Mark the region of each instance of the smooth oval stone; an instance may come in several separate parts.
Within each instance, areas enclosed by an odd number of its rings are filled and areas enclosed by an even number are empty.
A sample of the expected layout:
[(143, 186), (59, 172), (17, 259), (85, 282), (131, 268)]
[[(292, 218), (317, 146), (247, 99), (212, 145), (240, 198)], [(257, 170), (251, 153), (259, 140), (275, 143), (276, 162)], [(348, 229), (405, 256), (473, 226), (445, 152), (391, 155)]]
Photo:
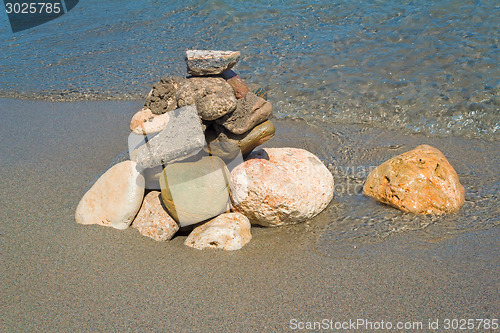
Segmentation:
[(275, 132), (275, 128), (273, 123), (269, 120), (268, 120), (260, 124), (255, 127), (239, 141), (239, 144), (242, 154), (245, 155), (249, 154), (253, 149), (262, 144), (268, 141), (274, 137)]
[(404, 211), (419, 214), (437, 214), (457, 212), (464, 202), (464, 188), (460, 183), (456, 172), (443, 154), (436, 148), (426, 145), (422, 145), (410, 151), (394, 157), (385, 162), (370, 172), (365, 183), (363, 190), (364, 194), (372, 197), (381, 202), (392, 206)]
[(212, 220), (197, 227), (193, 230), (184, 242), (185, 245), (199, 250), (210, 249), (236, 250), (240, 249), (251, 240), (251, 225), (247, 217), (239, 213), (226, 213), (220, 215)]
[(219, 125), (214, 128), (210, 127), (205, 132), (205, 137), (207, 142), (207, 146), (203, 149), (212, 155), (217, 156), (225, 160), (230, 159), (234, 159), (237, 155), (241, 153), (238, 136), (232, 135), (229, 132), (225, 131), (223, 127)]
[(274, 136), (275, 130), (273, 123), (269, 120), (268, 120), (258, 125), (248, 132), (242, 135), (237, 135), (225, 130), (222, 126), (215, 124), (215, 129), (211, 128), (205, 132), (207, 144), (206, 151), (213, 155), (221, 157), (223, 159), (234, 159), (238, 154), (247, 155), (255, 148), (269, 140)]
[(143, 109), (137, 112), (132, 118), (130, 126), (131, 131), (136, 134), (140, 134), (144, 135), (157, 133), (162, 131), (168, 124), (170, 118), (169, 113), (165, 113), (160, 115), (153, 114), (151, 110), (147, 108), (143, 108)]
[(113, 227), (117, 229), (125, 229), (131, 224), (141, 205), (144, 194), (144, 179), (138, 170), (135, 162), (131, 161), (124, 161), (115, 165), (105, 172), (85, 194), (82, 198), (76, 210), (75, 217), (76, 222), (82, 224), (95, 224)]
[(160, 179), (162, 199), (169, 213), (181, 226), (185, 226), (203, 221), (220, 214), (229, 209), (229, 182), (230, 174), (224, 162), (219, 158), (215, 156), (205, 156), (195, 161), (180, 162), (167, 165), (164, 169)]

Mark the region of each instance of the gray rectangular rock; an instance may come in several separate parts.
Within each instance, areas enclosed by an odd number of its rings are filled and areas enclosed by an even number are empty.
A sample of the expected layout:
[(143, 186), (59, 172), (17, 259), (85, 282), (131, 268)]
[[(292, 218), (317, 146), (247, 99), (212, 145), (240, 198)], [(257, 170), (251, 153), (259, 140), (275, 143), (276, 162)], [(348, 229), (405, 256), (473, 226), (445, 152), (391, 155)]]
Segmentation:
[(240, 57), (240, 51), (227, 51), (205, 50), (186, 50), (186, 56), (187, 70), (190, 75), (204, 76), (205, 75), (214, 75), (221, 74), (223, 71), (231, 69), (238, 61)]
[(166, 128), (131, 153), (131, 159), (136, 162), (141, 168), (151, 168), (160, 165), (180, 161), (195, 155), (206, 145), (205, 138), (200, 119), (195, 105), (190, 105), (169, 112), (170, 120)]

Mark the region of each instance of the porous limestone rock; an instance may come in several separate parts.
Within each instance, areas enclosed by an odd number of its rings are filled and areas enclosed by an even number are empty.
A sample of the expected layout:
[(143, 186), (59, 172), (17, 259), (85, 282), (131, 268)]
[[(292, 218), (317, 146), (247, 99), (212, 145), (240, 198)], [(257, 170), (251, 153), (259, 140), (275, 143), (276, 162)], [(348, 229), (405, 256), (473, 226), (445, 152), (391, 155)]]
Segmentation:
[(205, 145), (205, 139), (200, 120), (195, 105), (191, 105), (169, 112), (170, 118), (166, 128), (131, 153), (131, 159), (136, 162), (143, 168), (152, 168), (156, 166), (181, 160), (197, 154)]
[(436, 148), (426, 145), (422, 145), (410, 151), (394, 157), (385, 162), (370, 172), (365, 183), (363, 190), (364, 194), (372, 197), (381, 202), (392, 206), (404, 211), (419, 214), (431, 214), (450, 213), (458, 211), (464, 202), (464, 188), (460, 183), (456, 172), (443, 154)]
[(240, 57), (240, 51), (227, 51), (205, 50), (187, 50), (186, 54), (187, 72), (191, 75), (201, 76), (208, 75), (214, 75), (219, 74), (226, 70), (231, 69), (238, 61)]
[(333, 198), (334, 186), (333, 176), (321, 161), (314, 155), (306, 150), (294, 148), (265, 148), (252, 152), (246, 161), (235, 168), (231, 173), (231, 197), (234, 210), (240, 212), (249, 218), (251, 223), (266, 226), (278, 226), (303, 222), (313, 217), (322, 211)]
[(113, 166), (102, 175), (85, 194), (82, 198), (77, 207), (75, 215), (76, 222), (82, 224), (95, 224), (113, 227), (117, 229), (125, 229), (131, 224), (141, 205), (144, 194), (144, 179), (138, 170), (135, 162), (131, 161), (123, 161)]
[(156, 191), (151, 191), (145, 196), (141, 207), (136, 217), (133, 222), (132, 227), (136, 228), (142, 235), (149, 237), (157, 241), (166, 241), (171, 239), (178, 230), (179, 226), (174, 219), (170, 216), (162, 205), (160, 197), (160, 192)]
[(235, 110), (237, 105), (237, 101), (233, 90), (229, 84), (222, 78), (218, 77), (194, 77), (188, 79), (182, 87), (178, 89), (177, 96), (177, 103), (179, 107), (192, 104), (196, 104), (199, 115), (204, 120), (213, 120), (221, 117)]
[(197, 227), (192, 231), (185, 241), (184, 245), (197, 249), (202, 250), (207, 248), (229, 250), (236, 250), (240, 249), (251, 240), (251, 225), (247, 217), (239, 213), (225, 213), (204, 224)]
[(161, 131), (166, 127), (168, 123), (170, 118), (169, 113), (165, 113), (160, 115), (153, 114), (151, 110), (147, 108), (143, 108), (135, 114), (132, 118), (130, 126), (131, 131), (136, 134), (140, 134), (144, 135), (157, 133)]
[(272, 112), (272, 104), (250, 92), (248, 92), (244, 98), (238, 99), (236, 109), (231, 113), (217, 119), (216, 122), (221, 125), (234, 134), (242, 134), (252, 129), (252, 128), (268, 119)]
[(153, 114), (161, 114), (189, 105), (195, 104), (200, 117), (204, 120), (213, 120), (229, 113), (236, 109), (236, 97), (232, 87), (221, 77), (192, 77), (188, 78), (166, 77), (159, 82), (154, 84), (153, 89), (149, 96), (146, 98), (145, 107), (151, 110)]
[(185, 161), (166, 165), (160, 179), (160, 183), (163, 202), (171, 216), (182, 226), (188, 225), (200, 222), (216, 216), (229, 209), (229, 180), (230, 174), (224, 162), (219, 158), (215, 156), (204, 156), (193, 161)]
[(186, 80), (188, 79), (177, 77), (164, 77), (157, 83), (153, 84), (153, 88), (148, 95), (145, 101), (144, 107), (150, 109), (153, 114), (162, 114), (174, 110), (178, 108), (177, 95), (179, 90), (185, 90)]

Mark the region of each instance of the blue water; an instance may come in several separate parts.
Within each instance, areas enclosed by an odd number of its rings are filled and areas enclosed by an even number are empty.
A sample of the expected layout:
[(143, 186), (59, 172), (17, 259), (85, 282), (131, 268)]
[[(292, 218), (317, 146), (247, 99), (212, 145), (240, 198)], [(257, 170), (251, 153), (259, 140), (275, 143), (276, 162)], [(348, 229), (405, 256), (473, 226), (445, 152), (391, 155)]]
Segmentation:
[(409, 133), (418, 132), (434, 135), (475, 137), (497, 140), (500, 127), (500, 71), (499, 67), (500, 5), (497, 1), (400, 1), (394, 0), (368, 1), (325, 1), (312, 4), (300, 1), (259, 1), (250, 3), (245, 1), (157, 1), (83, 0), (72, 10), (58, 19), (29, 30), (12, 34), (5, 13), (0, 16), (0, 96), (63, 100), (86, 99), (143, 99), (152, 84), (165, 75), (185, 76), (184, 51), (189, 48), (241, 50), (243, 56), (236, 69), (245, 79), (265, 87), (278, 117), (298, 117), (344, 123), (367, 123), (374, 126), (403, 129)]

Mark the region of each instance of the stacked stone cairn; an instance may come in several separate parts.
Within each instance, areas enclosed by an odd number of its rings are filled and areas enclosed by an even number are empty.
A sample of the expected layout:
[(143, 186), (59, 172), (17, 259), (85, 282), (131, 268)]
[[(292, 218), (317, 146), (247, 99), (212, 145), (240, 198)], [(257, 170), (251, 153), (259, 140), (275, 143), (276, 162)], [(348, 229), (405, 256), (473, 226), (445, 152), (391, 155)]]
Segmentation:
[[(190, 76), (186, 78), (167, 77), (155, 84), (146, 99), (144, 108), (136, 113), (131, 120), (129, 140), (129, 158), (114, 165), (101, 176), (85, 194), (77, 207), (75, 219), (80, 224), (95, 224), (122, 229), (132, 226), (142, 234), (158, 241), (170, 240), (181, 227), (194, 228), (183, 244), (198, 249), (215, 248), (229, 250), (240, 249), (251, 240), (251, 224), (273, 227), (307, 221), (324, 210), (333, 198), (334, 183), (332, 174), (316, 156), (306, 150), (293, 148), (274, 148), (254, 149), (274, 136), (275, 129), (269, 118), (273, 109), (261, 89), (252, 91), (231, 68), (238, 62), (241, 53), (230, 51), (210, 51), (188, 50), (186, 54), (187, 70)], [(457, 212), (464, 203), (464, 190), (455, 171), (444, 155), (434, 147), (422, 145), (413, 150), (394, 157), (383, 163), (369, 174), (363, 189), (364, 194), (406, 212), (418, 214), (440, 214)]]
[(302, 149), (280, 148), (252, 151), (273, 137), (276, 129), (269, 119), (272, 112), (272, 106), (263, 90), (257, 88), (251, 89), (232, 69), (240, 57), (240, 52), (187, 50), (186, 58), (188, 77), (166, 77), (154, 85), (146, 99), (144, 107), (133, 116), (130, 126), (129, 147), (129, 159), (116, 164), (104, 173), (84, 196), (78, 205), (75, 216), (79, 224), (96, 224), (122, 229), (132, 226), (142, 234), (158, 241), (170, 240), (181, 227), (194, 228), (185, 241), (186, 245), (197, 249), (214, 248), (229, 250), (239, 249), (251, 240), (251, 224), (273, 226), (303, 222), (321, 212), (333, 198), (333, 176), (317, 157)]

